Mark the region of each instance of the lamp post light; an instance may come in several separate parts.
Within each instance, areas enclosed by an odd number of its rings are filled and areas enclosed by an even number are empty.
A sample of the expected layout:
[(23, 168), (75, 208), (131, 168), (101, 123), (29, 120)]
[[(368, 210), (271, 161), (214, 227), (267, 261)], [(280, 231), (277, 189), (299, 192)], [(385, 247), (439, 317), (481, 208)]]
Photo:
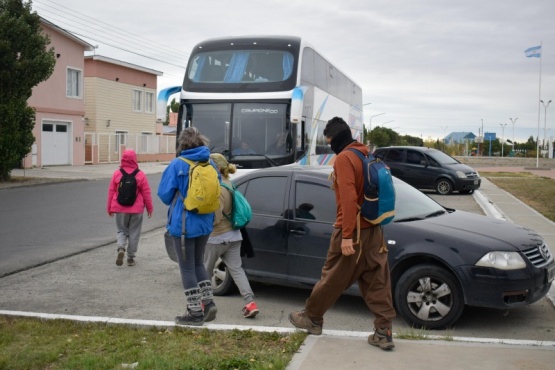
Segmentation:
[(370, 133), (370, 137), (369, 144), (371, 150), (372, 146), (371, 148), (372, 143), (372, 125), (371, 127), (372, 118), (382, 115), (387, 114), (385, 113), (381, 113), (374, 115), (370, 116), (369, 123)]
[(384, 125), (395, 121), (396, 120), (393, 120), (389, 121), (382, 123), (382, 127), (383, 129)]
[(447, 130), (448, 126), (442, 126), (440, 127), (443, 131), (443, 140), (442, 138), (443, 144), (443, 150), (445, 153), (445, 136), (446, 128)]
[(513, 128), (512, 136), (513, 142), (513, 146), (512, 144), (513, 150), (514, 153), (515, 145), (515, 139), (514, 130), (515, 124), (518, 119), (518, 117), (514, 118), (516, 119), (510, 118), (509, 118), (512, 124)]
[(543, 100), (540, 100), (544, 107), (544, 135), (543, 146), (545, 150), (545, 145), (547, 133), (546, 122), (546, 112), (548, 107), (551, 102), (551, 100), (548, 101), (546, 105)]
[(500, 124), (500, 125), (502, 128), (502, 139), (501, 146), (502, 151), (501, 153), (503, 158), (504, 154), (503, 153), (504, 145), (503, 140), (504, 142), (504, 129), (507, 124), (506, 123), (504, 124)]

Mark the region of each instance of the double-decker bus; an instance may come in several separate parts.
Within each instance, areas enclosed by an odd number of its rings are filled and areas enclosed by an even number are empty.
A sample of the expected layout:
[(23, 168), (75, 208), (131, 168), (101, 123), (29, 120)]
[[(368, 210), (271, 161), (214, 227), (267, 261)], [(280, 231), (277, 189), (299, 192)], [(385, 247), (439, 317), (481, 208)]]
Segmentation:
[(165, 119), (167, 101), (170, 95), (180, 91), (180, 106), (178, 116), (177, 137), (183, 128), (193, 126), (210, 139), (210, 151), (221, 153), (240, 168), (249, 169), (283, 165), (298, 162), (305, 164), (325, 164), (332, 157), (332, 153), (323, 136), (323, 130), (328, 120), (335, 116), (342, 117), (351, 127), (355, 139), (362, 141), (363, 124), (362, 115), (362, 89), (301, 38), (289, 36), (246, 36), (211, 39), (197, 44), (191, 52), (182, 86), (165, 89), (160, 92), (158, 100), (158, 119)]

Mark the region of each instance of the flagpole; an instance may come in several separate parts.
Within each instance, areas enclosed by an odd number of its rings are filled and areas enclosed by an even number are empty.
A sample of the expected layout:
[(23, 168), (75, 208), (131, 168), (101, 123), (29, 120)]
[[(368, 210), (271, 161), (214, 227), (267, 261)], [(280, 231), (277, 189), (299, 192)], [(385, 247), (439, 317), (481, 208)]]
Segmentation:
[(541, 103), (540, 105), (541, 97), (541, 73), (542, 67), (541, 69), (542, 64), (543, 44), (542, 46), (543, 41), (541, 42), (540, 43), (540, 54), (539, 75), (539, 88), (538, 109), (538, 113), (537, 134), (537, 142), (536, 149), (537, 153), (536, 164), (536, 168), (539, 168), (539, 153), (540, 149), (539, 145), (540, 123)]

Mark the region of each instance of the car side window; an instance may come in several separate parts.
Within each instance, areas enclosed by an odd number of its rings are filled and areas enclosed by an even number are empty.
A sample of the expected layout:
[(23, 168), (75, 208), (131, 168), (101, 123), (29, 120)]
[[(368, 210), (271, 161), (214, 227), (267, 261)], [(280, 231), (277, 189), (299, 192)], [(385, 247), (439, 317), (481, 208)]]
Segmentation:
[(253, 213), (274, 216), (281, 216), (284, 212), (284, 205), (287, 177), (281, 176), (276, 176), (272, 177), (256, 178), (249, 181), (248, 184), (242, 184), (238, 188), (245, 196), (251, 207)]
[(430, 166), (435, 167), (441, 167), (439, 163), (434, 159), (430, 156), (426, 156), (426, 157), (428, 160), (430, 164)]
[(390, 149), (387, 155), (384, 160), (387, 162), (387, 161), (394, 162), (402, 162), (403, 160), (402, 151), (397, 149)]
[(425, 158), (424, 154), (414, 150), (407, 150), (407, 162), (408, 164), (421, 165), (423, 160), (425, 163)]
[(295, 219), (305, 219), (331, 223), (335, 222), (336, 214), (336, 208), (334, 194), (333, 190), (328, 186), (302, 181), (297, 181), (295, 185)]
[(384, 158), (387, 152), (384, 150), (376, 150), (373, 154), (374, 157), (384, 160)]

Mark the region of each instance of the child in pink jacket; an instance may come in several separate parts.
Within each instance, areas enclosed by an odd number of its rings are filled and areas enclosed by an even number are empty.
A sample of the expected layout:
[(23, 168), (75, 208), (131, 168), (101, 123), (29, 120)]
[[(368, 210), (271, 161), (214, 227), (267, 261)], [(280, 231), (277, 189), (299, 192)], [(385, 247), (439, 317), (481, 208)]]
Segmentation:
[(148, 218), (152, 216), (153, 208), (153, 204), (151, 196), (151, 190), (146, 175), (139, 169), (135, 176), (136, 184), (136, 198), (133, 204), (129, 205), (122, 205), (118, 200), (118, 188), (123, 175), (122, 170), (131, 175), (138, 167), (136, 153), (131, 149), (126, 149), (122, 155), (120, 168), (114, 172), (109, 185), (107, 203), (107, 212), (110, 217), (116, 216), (117, 238), (117, 254), (116, 265), (121, 267), (125, 255), (127, 240), (129, 244), (127, 250), (127, 266), (135, 266), (135, 257), (138, 247), (142, 226), (144, 209), (146, 207)]

